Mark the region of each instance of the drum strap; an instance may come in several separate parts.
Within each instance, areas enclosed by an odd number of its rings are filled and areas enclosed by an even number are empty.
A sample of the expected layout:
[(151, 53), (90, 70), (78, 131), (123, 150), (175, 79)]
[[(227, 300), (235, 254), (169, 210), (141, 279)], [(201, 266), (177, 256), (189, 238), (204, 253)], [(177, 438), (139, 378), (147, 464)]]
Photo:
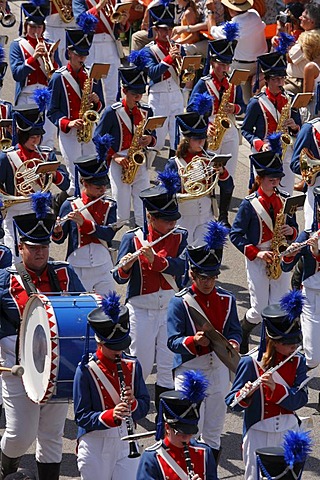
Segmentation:
[(39, 293), (38, 292), (34, 284), (30, 275), (26, 270), (22, 262), (18, 262), (20, 263), (15, 263), (15, 267), (17, 271), (17, 272), (20, 276), (24, 287), (29, 297), (33, 294)]

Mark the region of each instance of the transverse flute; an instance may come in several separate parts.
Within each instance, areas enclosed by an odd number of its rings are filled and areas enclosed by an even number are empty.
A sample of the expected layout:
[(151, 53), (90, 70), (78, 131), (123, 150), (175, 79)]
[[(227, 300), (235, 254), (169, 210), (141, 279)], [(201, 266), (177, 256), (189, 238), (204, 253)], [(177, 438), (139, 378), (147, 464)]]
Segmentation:
[[(97, 202), (105, 197), (105, 194), (104, 194), (99, 197), (95, 199), (88, 203), (89, 204), (84, 205), (78, 209), (77, 209), (69, 213), (77, 212), (81, 212), (85, 210)], [(71, 220), (68, 217), (69, 214), (60, 219), (60, 220), (56, 222), (56, 226), (60, 226), (64, 224), (67, 220)]]
[(285, 251), (280, 254), (280, 258), (282, 258), (285, 256), (290, 255), (299, 251), (305, 246), (307, 245), (307, 242), (311, 239), (319, 238), (320, 230), (318, 230), (312, 234), (308, 239), (298, 244), (297, 246), (293, 247), (289, 246)]
[[(142, 247), (132, 254), (130, 258), (124, 261), (120, 261), (114, 268), (110, 270), (110, 273), (113, 273), (117, 271), (121, 268), (129, 263), (140, 255), (142, 251)], [(162, 236), (152, 242), (147, 244), (146, 246), (152, 247), (161, 241), (175, 231), (175, 230), (179, 228), (179, 225), (176, 225), (174, 228)]]
[(274, 373), (298, 353), (302, 348), (302, 346), (299, 346), (294, 352), (285, 359), (275, 366), (270, 368), (267, 370), (259, 377), (253, 382), (249, 391), (243, 393), (237, 397), (235, 397), (233, 401), (230, 405), (231, 408), (233, 408), (249, 395), (251, 393), (258, 389), (262, 382), (262, 376), (266, 373)]

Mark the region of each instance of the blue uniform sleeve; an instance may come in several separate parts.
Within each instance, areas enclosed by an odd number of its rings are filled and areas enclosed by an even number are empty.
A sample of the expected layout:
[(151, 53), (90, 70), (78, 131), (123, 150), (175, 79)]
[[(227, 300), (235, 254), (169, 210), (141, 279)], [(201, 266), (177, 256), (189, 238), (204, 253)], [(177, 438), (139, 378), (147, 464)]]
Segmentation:
[(16, 82), (25, 82), (29, 74), (33, 72), (33, 68), (26, 64), (24, 56), (22, 52), (18, 41), (11, 42), (9, 54), (10, 64), (11, 69), (13, 78)]
[(148, 413), (150, 406), (150, 396), (143, 377), (142, 370), (140, 362), (136, 359), (135, 372), (134, 391), (134, 395), (137, 401), (137, 407), (132, 413), (132, 417), (135, 422), (145, 417)]
[(208, 91), (205, 82), (202, 78), (200, 78), (194, 87), (191, 93), (188, 104), (187, 109), (188, 112), (190, 112), (194, 111), (194, 98), (196, 94), (208, 93)]
[(152, 53), (149, 47), (145, 47), (143, 50), (145, 53), (148, 60), (148, 75), (151, 80), (154, 81), (158, 80), (169, 68), (170, 66), (162, 61), (158, 63), (158, 61)]
[(262, 111), (258, 99), (253, 97), (249, 102), (246, 110), (246, 114), (241, 128), (241, 132), (243, 136), (253, 148), (255, 140), (264, 140), (267, 133), (266, 126)]
[[(291, 260), (288, 261), (283, 259), (282, 260), (280, 264), (282, 271), (287, 272), (291, 271), (299, 260), (307, 255), (311, 255), (310, 249), (309, 245), (304, 247), (300, 249), (302, 250), (297, 251), (296, 255), (292, 257), (285, 257)], [(309, 233), (303, 231), (299, 234), (298, 238), (295, 241), (295, 243), (301, 243), (308, 239), (310, 237)]]
[(63, 118), (67, 118), (67, 112), (63, 108), (63, 103), (65, 102), (64, 97), (62, 94), (63, 88), (62, 84), (63, 80), (60, 73), (54, 73), (49, 83), (48, 87), (51, 93), (51, 97), (50, 102), (47, 113), (47, 116), (54, 125), (59, 128), (59, 121)]
[(168, 347), (173, 353), (185, 355), (185, 354), (189, 354), (194, 355), (186, 346), (185, 342), (187, 338), (193, 336), (193, 331), (187, 331), (187, 326), (190, 322), (188, 316), (182, 297), (178, 297), (174, 296), (169, 302), (167, 315)]
[(307, 386), (303, 387), (300, 391), (299, 388), (300, 384), (307, 378), (307, 373), (306, 360), (304, 355), (298, 354), (299, 358), (299, 362), (297, 368), (296, 375), (294, 383), (292, 387), (286, 387), (287, 395), (283, 400), (278, 404), (290, 411), (295, 411), (307, 404), (308, 400), (308, 393)]
[(142, 455), (140, 460), (136, 478), (136, 480), (162, 480), (163, 476), (156, 456), (157, 454), (155, 450), (151, 450), (149, 451), (145, 451)]
[(241, 85), (240, 85), (236, 86), (235, 102), (233, 102), (241, 108), (241, 109), (238, 115), (246, 112), (247, 105), (245, 103), (243, 97)]
[(110, 147), (117, 153), (120, 149), (120, 130), (119, 123), (116, 116), (115, 110), (109, 106), (103, 112), (95, 130), (95, 136), (94, 138), (98, 135), (102, 136), (108, 133), (113, 137), (113, 142)]
[[(227, 395), (225, 399), (227, 406), (230, 406), (234, 399), (236, 395), (241, 389), (248, 381), (254, 382), (257, 378), (257, 376), (252, 358), (249, 356), (245, 356), (241, 358), (237, 368), (234, 381), (230, 391)], [(257, 406), (260, 402), (258, 398), (259, 396), (259, 392), (255, 391), (250, 398), (250, 404), (255, 402), (255, 398)], [(238, 404), (232, 410), (238, 411), (242, 411), (244, 407)]]
[(78, 276), (71, 265), (68, 265), (68, 271), (70, 282), (69, 291), (72, 292), (86, 292), (86, 290), (79, 278)]
[(250, 242), (247, 238), (247, 234), (251, 228), (253, 210), (249, 200), (244, 199), (241, 203), (232, 226), (229, 236), (232, 243), (241, 253), (245, 254), (245, 248), (252, 244)]

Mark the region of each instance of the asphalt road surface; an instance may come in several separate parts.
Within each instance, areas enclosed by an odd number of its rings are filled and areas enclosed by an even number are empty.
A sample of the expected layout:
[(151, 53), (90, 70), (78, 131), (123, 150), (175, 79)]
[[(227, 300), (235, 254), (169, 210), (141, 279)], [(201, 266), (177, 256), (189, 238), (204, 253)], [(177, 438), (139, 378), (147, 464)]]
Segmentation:
[[(228, 411), (222, 438), (222, 453), (218, 473), (220, 480), (227, 479), (239, 479), (243, 478), (244, 469), (241, 454), (242, 424), (242, 414), (235, 414)], [(244, 263), (244, 257), (229, 243), (225, 249), (219, 283), (234, 294), (237, 300), (238, 316), (242, 318), (249, 306), (246, 278)], [(312, 480), (320, 477), (319, 432), (320, 421), (317, 407), (319, 399), (320, 379), (315, 377), (309, 384), (309, 404), (298, 412), (301, 417), (310, 417), (313, 423), (313, 451), (306, 464), (303, 480)], [(73, 410), (71, 402), (65, 427), (63, 451), (63, 459), (61, 469), (61, 480), (74, 479), (80, 479), (76, 463), (76, 428), (73, 418)], [(233, 219), (241, 201), (247, 193), (247, 187), (249, 175), (249, 165), (248, 160), (249, 148), (245, 142), (240, 148), (240, 152), (235, 182), (234, 196), (232, 202), (231, 220)], [(13, 101), (14, 84), (9, 68), (1, 97), (7, 100)], [(152, 401), (149, 415), (138, 425), (138, 431), (153, 430), (155, 411)], [(34, 459), (34, 444), (21, 461), (21, 465), (36, 471), (36, 465)], [(162, 170), (168, 155), (168, 150), (164, 149), (162, 155), (157, 158), (153, 167), (152, 177), (155, 177), (155, 170)], [(17, 36), (18, 24), (10, 29), (4, 29), (0, 25), (0, 33), (9, 35), (9, 43)], [(54, 245), (51, 248), (51, 256), (56, 259), (64, 259), (65, 249)], [(147, 382), (151, 397), (154, 398), (154, 389), (155, 375), (151, 375)], [(20, 2), (13, 2), (10, 6), (19, 20), (19, 8)], [(139, 442), (141, 449), (154, 443), (153, 437)], [(255, 328), (253, 337), (252, 346), (258, 344), (259, 336), (259, 327)], [(119, 239), (126, 227), (118, 233), (113, 246), (117, 247)], [(119, 287), (119, 292), (124, 300), (125, 291), (123, 287)], [(302, 227), (302, 214), (298, 213), (299, 222)], [(0, 423), (3, 432), (4, 424), (4, 415)], [(60, 321), (67, 321), (63, 317)], [(25, 425), (21, 425), (22, 430)]]

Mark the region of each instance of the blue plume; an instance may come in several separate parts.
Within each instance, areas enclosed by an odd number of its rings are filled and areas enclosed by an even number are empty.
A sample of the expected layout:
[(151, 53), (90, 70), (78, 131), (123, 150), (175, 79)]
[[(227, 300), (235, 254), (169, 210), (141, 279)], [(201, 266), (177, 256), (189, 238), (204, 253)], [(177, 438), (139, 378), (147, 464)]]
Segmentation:
[(282, 155), (282, 151), (281, 138), (282, 133), (280, 132), (276, 132), (269, 134), (267, 137), (271, 150), (275, 153)]
[(163, 172), (158, 172), (158, 173), (157, 177), (160, 183), (160, 185), (164, 187), (167, 191), (169, 195), (173, 195), (178, 192), (181, 191), (181, 179), (177, 171), (173, 168), (165, 168)]
[(212, 220), (207, 223), (207, 232), (204, 236), (204, 240), (210, 250), (221, 248), (225, 245), (227, 241), (227, 237), (229, 233), (229, 229), (222, 224), (221, 222), (217, 222)]
[(292, 46), (295, 42), (295, 38), (291, 35), (288, 34), (284, 32), (280, 32), (280, 36), (279, 43), (277, 47), (275, 47), (275, 51), (283, 55), (285, 55), (288, 51), (291, 45)]
[(206, 392), (207, 388), (208, 390), (209, 382), (207, 378), (201, 371), (187, 370), (183, 375), (183, 381), (180, 390), (182, 393), (184, 398), (188, 399), (192, 403), (199, 403), (207, 396)]
[(36, 219), (41, 219), (45, 218), (50, 211), (51, 206), (52, 202), (52, 196), (50, 192), (46, 192), (44, 193), (40, 191), (31, 194), (31, 200), (32, 208), (36, 215)]
[(301, 315), (303, 304), (304, 306), (305, 298), (303, 295), (301, 290), (291, 290), (281, 298), (280, 303), (281, 308), (287, 313), (287, 317), (291, 322)]
[(213, 103), (212, 96), (206, 92), (204, 93), (196, 93), (193, 97), (192, 111), (196, 112), (200, 115), (211, 114), (212, 110)]
[(102, 308), (106, 316), (107, 315), (111, 319), (114, 324), (118, 323), (120, 311), (120, 295), (119, 295), (114, 291), (110, 291), (108, 294), (103, 297), (102, 302)]
[(148, 67), (150, 63), (150, 59), (148, 55), (144, 49), (143, 49), (136, 51), (132, 50), (128, 57), (128, 61), (133, 64), (141, 71)]
[(51, 98), (51, 91), (46, 87), (42, 88), (38, 88), (34, 90), (33, 94), (33, 98), (36, 103), (38, 105), (40, 112), (44, 112), (49, 105)]
[(95, 144), (96, 152), (98, 156), (98, 162), (102, 162), (107, 159), (106, 158), (108, 152), (110, 148), (113, 143), (114, 139), (110, 134), (106, 134), (102, 136), (100, 135), (96, 135), (93, 139), (93, 143)]
[(230, 42), (231, 42), (239, 37), (239, 26), (237, 23), (229, 22), (225, 22), (223, 26), (223, 32), (225, 33), (226, 39)]
[(93, 15), (89, 13), (83, 12), (77, 17), (76, 22), (77, 24), (80, 28), (85, 34), (92, 33), (94, 33), (96, 29), (98, 23), (98, 19)]
[(168, 7), (170, 3), (170, 0), (160, 0), (160, 4), (166, 7)]
[(284, 458), (287, 465), (292, 469), (295, 463), (304, 462), (312, 450), (312, 441), (310, 436), (311, 432), (299, 431), (295, 431), (289, 430), (284, 436), (283, 446), (284, 450)]
[(1, 44), (0, 45), (0, 63), (3, 63), (5, 60), (5, 50)]
[(31, 3), (36, 6), (38, 6), (38, 7), (46, 4), (46, 0), (31, 0)]

